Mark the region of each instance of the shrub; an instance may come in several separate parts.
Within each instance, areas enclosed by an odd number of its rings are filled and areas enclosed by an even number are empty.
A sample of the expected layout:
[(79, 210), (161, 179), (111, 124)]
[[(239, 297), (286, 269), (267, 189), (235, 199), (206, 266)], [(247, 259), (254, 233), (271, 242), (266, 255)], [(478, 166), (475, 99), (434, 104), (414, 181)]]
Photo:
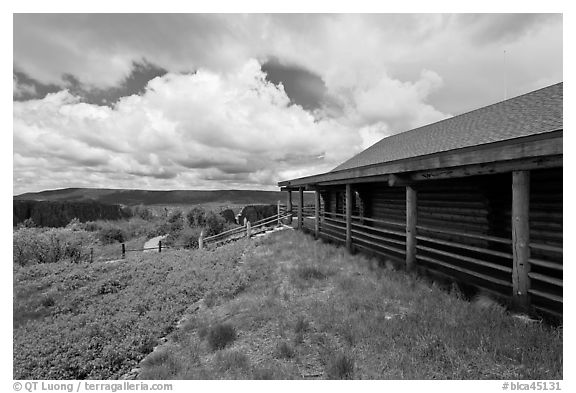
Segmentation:
[(166, 246), (171, 247), (180, 247), (188, 249), (198, 248), (198, 239), (203, 228), (185, 228), (181, 231), (175, 232), (169, 234), (168, 236), (163, 242)]
[(125, 241), (125, 237), (123, 231), (118, 228), (110, 226), (102, 228), (98, 231), (98, 236), (102, 243), (107, 244), (111, 244), (117, 242), (121, 243)]
[(206, 214), (206, 219), (205, 226), (206, 230), (205, 232), (205, 236), (211, 236), (223, 232), (226, 225), (226, 222), (223, 217), (211, 211)]
[(80, 221), (78, 218), (73, 218), (66, 226), (65, 228), (71, 230), (75, 231), (78, 230), (83, 230), (85, 227)]
[(331, 357), (326, 368), (326, 372), (328, 379), (352, 379), (354, 370), (354, 362), (351, 358), (344, 354), (340, 353), (335, 356)]
[(70, 261), (76, 263), (88, 258), (89, 252), (89, 248), (95, 241), (94, 237), (90, 233), (83, 230), (74, 230), (59, 228), (48, 229), (42, 228), (21, 228), (13, 232), (13, 262), (18, 265), (23, 266), (33, 264), (54, 263), (65, 259)]
[(226, 222), (229, 223), (235, 224), (236, 222), (236, 217), (234, 211), (231, 209), (225, 209), (219, 213)]
[(231, 343), (236, 339), (236, 331), (234, 327), (230, 324), (225, 323), (213, 326), (209, 329), (207, 337), (208, 343), (210, 348), (215, 351), (224, 348)]
[(134, 217), (138, 217), (144, 220), (149, 221), (153, 219), (154, 215), (151, 210), (145, 207), (145, 206), (141, 204), (131, 208), (131, 212)]
[(188, 212), (186, 216), (187, 222), (190, 227), (200, 227), (205, 225), (206, 223), (206, 211), (202, 208), (198, 207), (194, 207)]
[(33, 228), (37, 226), (33, 219), (31, 218), (27, 218), (22, 222), (17, 225), (18, 230), (19, 229), (24, 228)]
[(283, 341), (277, 346), (276, 351), (276, 356), (279, 358), (289, 359), (294, 357), (294, 350), (287, 342)]
[(184, 217), (182, 211), (178, 210), (173, 210), (168, 217), (169, 231), (170, 232), (176, 232), (182, 230), (184, 226)]

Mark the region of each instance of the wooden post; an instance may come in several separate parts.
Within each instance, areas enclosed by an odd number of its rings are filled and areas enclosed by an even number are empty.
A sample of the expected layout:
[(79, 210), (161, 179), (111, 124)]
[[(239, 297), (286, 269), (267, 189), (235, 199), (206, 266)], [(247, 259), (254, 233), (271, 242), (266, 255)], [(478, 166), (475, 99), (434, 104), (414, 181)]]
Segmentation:
[(277, 226), (280, 227), (281, 225), (281, 218), (280, 220), (281, 212), (280, 201), (278, 201), (277, 204), (277, 215), (278, 219), (277, 222)]
[(320, 193), (317, 189), (317, 191), (315, 191), (315, 238), (317, 239), (319, 238), (320, 226)]
[(125, 244), (123, 243), (121, 244), (122, 248), (122, 259), (125, 259), (125, 255), (126, 251), (125, 248)]
[(203, 250), (204, 246), (204, 230), (202, 230), (199, 237), (198, 242), (199, 250)]
[(162, 249), (162, 241), (160, 240), (159, 239), (158, 248), (159, 253), (161, 253)]
[(352, 213), (352, 193), (351, 184), (346, 184), (345, 210), (346, 230), (346, 247), (351, 253), (352, 249), (352, 234), (351, 230), (352, 218), (351, 219)]
[(298, 216), (298, 222), (297, 226), (299, 230), (302, 230), (303, 226), (303, 210), (304, 200), (303, 193), (304, 189), (303, 187), (299, 187), (299, 197)]
[(93, 248), (90, 248), (90, 263), (93, 263), (93, 250), (94, 252)]
[(416, 236), (417, 214), (417, 194), (415, 189), (410, 186), (406, 186), (406, 270), (413, 270), (416, 260)]
[(530, 171), (512, 171), (512, 240), (513, 262), (512, 282), (513, 284), (513, 302), (516, 307), (526, 310), (529, 305), (529, 298), (528, 294), (529, 286), (529, 276), (528, 278), (530, 252), (529, 243), (530, 239), (529, 234), (529, 215)]
[[(287, 212), (292, 213), (292, 193), (289, 189), (287, 192)], [(291, 214), (288, 218), (288, 225), (292, 224), (292, 216)]]
[(249, 239), (251, 236), (251, 225), (250, 221), (247, 221), (246, 224), (246, 235)]

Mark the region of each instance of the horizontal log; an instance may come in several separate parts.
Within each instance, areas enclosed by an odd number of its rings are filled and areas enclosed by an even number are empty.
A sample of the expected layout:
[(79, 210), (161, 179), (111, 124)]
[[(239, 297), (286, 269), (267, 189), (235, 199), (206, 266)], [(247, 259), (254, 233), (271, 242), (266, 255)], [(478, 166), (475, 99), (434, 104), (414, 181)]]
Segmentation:
[(346, 224), (345, 221), (337, 219), (327, 218), (329, 217), (323, 217), (322, 219), (326, 221), (338, 224), (342, 224), (344, 228)]
[(254, 222), (256, 223), (251, 223), (251, 227), (254, 228), (260, 225), (265, 224), (276, 221), (278, 221), (278, 219), (282, 219), (286, 218), (291, 214), (284, 214), (286, 215), (282, 215), (279, 217), (276, 215)]
[(344, 243), (345, 242), (345, 238), (344, 237), (342, 238), (339, 237), (321, 230), (319, 234), (322, 236)]
[[(475, 287), (482, 290), (482, 291), (492, 295), (497, 299), (500, 299), (504, 301), (510, 297), (509, 289), (503, 291), (495, 288), (491, 288), (485, 284), (481, 283), (474, 283)], [(454, 280), (459, 280), (455, 276), (446, 272), (437, 269), (437, 267), (433, 265), (424, 266), (426, 270), (433, 272), (434, 275), (438, 275), (453, 281)]]
[(464, 261), (489, 268), (502, 271), (506, 273), (512, 273), (512, 269), (508, 267), (484, 261), (478, 259), (465, 256), (445, 251), (439, 250), (429, 247), (423, 246), (417, 243), (417, 249), (445, 256)]
[[(399, 262), (403, 263), (405, 262), (405, 258), (404, 253), (394, 250), (389, 250), (392, 254), (379, 250), (374, 249), (370, 247), (359, 244), (354, 244), (354, 247), (359, 249), (364, 250), (369, 253), (373, 253), (386, 258), (398, 261)], [(399, 256), (394, 254), (402, 254)]]
[(490, 226), (486, 223), (469, 223), (458, 221), (452, 221), (440, 220), (433, 217), (420, 216), (418, 221), (421, 225), (431, 227), (444, 228), (461, 233), (466, 233), (483, 235), (487, 235)]
[(417, 225), (417, 229), (426, 231), (431, 232), (441, 233), (455, 236), (466, 237), (500, 243), (509, 245), (513, 244), (511, 239), (503, 238), (492, 236), (473, 233), (469, 233), (459, 232), (443, 229), (436, 228), (423, 225)]
[(528, 276), (532, 279), (550, 284), (561, 287), (563, 287), (563, 280), (547, 276), (539, 273), (530, 272), (529, 271)]
[(342, 234), (343, 236), (347, 233), (346, 232), (345, 228), (336, 227), (332, 225), (327, 224), (323, 224), (321, 225), (320, 226), (320, 230), (324, 230), (335, 233)]
[(434, 220), (440, 222), (469, 224), (473, 225), (478, 224), (487, 226), (489, 224), (488, 213), (487, 211), (484, 211), (482, 215), (474, 215), (476, 216), (466, 215), (445, 214), (438, 212), (426, 211), (422, 211), (419, 208), (418, 213), (420, 219)]
[(558, 253), (562, 254), (563, 253), (563, 249), (564, 248), (555, 246), (538, 243), (532, 243), (532, 242), (528, 245), (533, 249), (546, 251)]
[(355, 216), (350, 217), (353, 219), (359, 220), (363, 220), (380, 224), (393, 225), (402, 227), (406, 227), (404, 222), (392, 221), (388, 220), (371, 218), (367, 217)]
[[(373, 234), (368, 233), (361, 231), (353, 229), (352, 228), (352, 233), (355, 234), (368, 237), (376, 240), (383, 241), (400, 245), (405, 246), (407, 242), (403, 241), (394, 239), (387, 238)], [(356, 237), (353, 238), (356, 239), (363, 240), (363, 239), (356, 236)]]
[(435, 243), (447, 246), (469, 250), (470, 250), (491, 255), (505, 258), (512, 259), (512, 254), (488, 249), (455, 242), (442, 240), (420, 235), (416, 235), (417, 239)]
[(379, 227), (373, 227), (364, 225), (354, 222), (352, 222), (352, 226), (373, 231), (401, 236), (406, 236), (406, 232), (405, 231), (401, 231), (391, 230)]
[(333, 228), (337, 230), (339, 232), (345, 232), (345, 227), (338, 226), (334, 225), (324, 222), (325, 223), (321, 223), (321, 228), (327, 227), (328, 228)]
[(231, 236), (236, 234), (243, 233), (246, 231), (245, 227), (238, 227), (240, 228), (236, 228), (209, 237), (203, 238), (204, 242), (212, 241), (217, 240), (225, 236)]
[(438, 265), (470, 275), (484, 280), (496, 284), (508, 287), (512, 287), (512, 283), (507, 281), (502, 280), (467, 269), (444, 262), (425, 256), (417, 255), (417, 259), (419, 259)]
[(560, 263), (556, 263), (539, 259), (535, 258), (529, 258), (529, 260), (530, 264), (538, 266), (562, 271), (564, 266)]
[(486, 207), (486, 204), (483, 202), (462, 201), (458, 202), (451, 201), (433, 200), (419, 200), (419, 207), (444, 207), (449, 208), (454, 206), (458, 206), (460, 208), (478, 209), (482, 209)]
[[(368, 244), (372, 246), (384, 249), (401, 255), (405, 255), (405, 249), (400, 249), (393, 247), (395, 246), (390, 246), (379, 243), (372, 242), (364, 239), (358, 239), (357, 237), (356, 241), (355, 246), (361, 246), (357, 243), (363, 243)], [(372, 248), (365, 246), (363, 247), (370, 250), (372, 250)]]
[(324, 215), (328, 216), (332, 216), (345, 218), (345, 215), (340, 213), (326, 211), (325, 210)]
[(562, 160), (562, 155), (526, 160), (514, 160), (510, 161), (486, 164), (480, 164), (462, 167), (429, 171), (422, 171), (410, 176), (408, 180), (418, 181), (421, 180), (431, 180), (468, 177), (470, 176), (487, 175), (509, 172), (513, 170), (526, 170), (561, 167), (563, 165)]
[[(538, 290), (533, 289), (529, 289), (528, 292), (533, 295), (537, 296), (553, 301), (561, 303), (563, 303), (563, 297), (559, 296), (545, 292)], [(539, 306), (534, 306), (537, 307)]]
[(485, 216), (488, 210), (484, 207), (476, 209), (473, 209), (465, 207), (450, 206), (440, 207), (432, 207), (422, 206), (418, 205), (418, 211), (424, 213), (449, 214), (460, 216)]

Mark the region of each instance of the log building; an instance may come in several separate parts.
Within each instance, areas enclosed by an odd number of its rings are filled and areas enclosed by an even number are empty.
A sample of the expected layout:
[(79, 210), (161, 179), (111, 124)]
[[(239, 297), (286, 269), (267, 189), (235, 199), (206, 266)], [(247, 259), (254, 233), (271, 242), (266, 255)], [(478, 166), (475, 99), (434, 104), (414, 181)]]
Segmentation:
[[(545, 88), (428, 125), (385, 138), (327, 173), (279, 182), (280, 189), (288, 191), (288, 207), (292, 204), (292, 191), (298, 191), (298, 228), (306, 226), (319, 237), (344, 244), (351, 251), (367, 252), (403, 264), (408, 269), (422, 270), (463, 282), (508, 300), (521, 309), (561, 317), (563, 274), (562, 246), (563, 134), (563, 83)], [(315, 191), (316, 202), (313, 211), (303, 210), (303, 191)]]

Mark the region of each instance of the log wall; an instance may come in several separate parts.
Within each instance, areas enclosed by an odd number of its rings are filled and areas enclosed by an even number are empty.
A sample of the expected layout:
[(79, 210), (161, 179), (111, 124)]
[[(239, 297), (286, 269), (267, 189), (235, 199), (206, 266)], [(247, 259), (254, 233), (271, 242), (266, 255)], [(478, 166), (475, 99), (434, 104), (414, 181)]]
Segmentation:
[[(409, 245), (414, 247), (413, 260), (418, 269), (423, 269), (447, 276), (507, 299), (513, 299), (512, 200), (512, 173), (450, 179), (423, 181), (412, 184), (416, 198), (415, 242), (412, 236)], [(534, 311), (558, 316), (562, 314), (562, 168), (530, 170), (529, 183), (529, 231), (528, 302)], [(406, 186), (390, 187), (387, 183), (352, 184), (352, 212), (351, 217), (352, 249), (371, 253), (403, 263), (407, 263), (406, 224)], [(319, 236), (343, 244), (346, 240), (346, 186), (332, 186), (321, 189), (324, 211), (320, 213)]]

